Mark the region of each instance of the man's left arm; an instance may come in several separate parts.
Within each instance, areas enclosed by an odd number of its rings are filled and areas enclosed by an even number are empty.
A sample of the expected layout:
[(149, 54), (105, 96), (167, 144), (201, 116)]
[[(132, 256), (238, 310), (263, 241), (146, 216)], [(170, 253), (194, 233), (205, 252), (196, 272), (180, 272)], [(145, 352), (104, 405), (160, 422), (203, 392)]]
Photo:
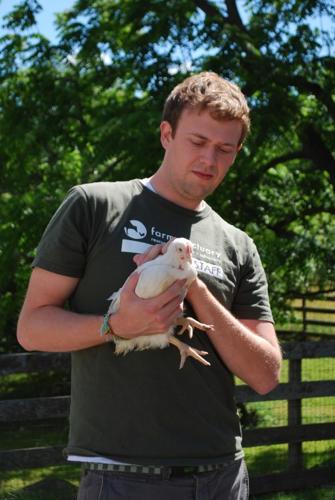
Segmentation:
[(214, 326), (214, 331), (208, 333), (209, 337), (221, 358), (231, 371), (260, 394), (265, 394), (271, 390), (279, 383), (282, 355), (273, 324), (268, 321), (249, 319), (237, 319), (223, 306), (216, 299), (200, 279), (196, 278), (189, 290), (186, 298), (191, 304), (200, 321)]

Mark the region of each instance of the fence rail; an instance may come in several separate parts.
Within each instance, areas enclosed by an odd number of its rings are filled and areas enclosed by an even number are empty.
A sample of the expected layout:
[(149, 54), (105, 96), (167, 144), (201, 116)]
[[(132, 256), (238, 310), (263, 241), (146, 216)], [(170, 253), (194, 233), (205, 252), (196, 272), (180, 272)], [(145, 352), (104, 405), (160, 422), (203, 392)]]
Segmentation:
[(324, 304), (330, 303), (332, 306), (335, 305), (335, 295), (331, 294), (330, 295), (321, 297), (321, 298), (316, 295), (308, 296), (301, 296), (300, 299), (295, 299), (301, 301), (301, 306), (294, 305), (292, 309), (296, 312), (301, 313), (301, 317), (302, 333), (306, 334), (310, 334), (309, 330), (309, 326), (316, 326), (322, 328), (324, 327), (332, 329), (333, 334), (335, 334), (335, 319), (331, 316), (335, 314), (335, 307), (325, 307), (318, 305), (320, 302)]
[(1, 363), (0, 366), (0, 376), (23, 372), (25, 373), (40, 372), (44, 372), (52, 370), (59, 372), (63, 371), (68, 372), (70, 369), (70, 354), (64, 353), (19, 353), (17, 354), (8, 354), (0, 356)]

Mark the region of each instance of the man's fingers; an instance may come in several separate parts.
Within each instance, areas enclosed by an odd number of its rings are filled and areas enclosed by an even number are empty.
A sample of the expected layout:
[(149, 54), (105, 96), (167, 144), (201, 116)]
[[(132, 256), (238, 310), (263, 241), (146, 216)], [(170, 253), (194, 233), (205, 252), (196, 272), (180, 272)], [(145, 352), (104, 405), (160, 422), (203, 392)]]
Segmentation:
[(177, 280), (171, 285), (161, 294), (151, 299), (152, 300), (152, 304), (155, 308), (159, 309), (165, 306), (172, 301), (176, 301), (176, 303), (181, 303), (185, 296), (186, 292), (185, 288), (186, 280), (185, 279), (181, 280)]
[(139, 279), (140, 274), (135, 271), (127, 278), (127, 279), (124, 285), (123, 286), (123, 292), (134, 292), (135, 294), (135, 289), (138, 281)]
[(183, 310), (183, 302), (179, 303), (181, 302), (174, 300), (169, 303), (161, 310), (162, 318), (164, 320), (170, 322), (168, 323), (173, 323), (182, 314)]
[(152, 246), (142, 254), (138, 254), (134, 256), (133, 261), (139, 266), (148, 261), (152, 260), (162, 253), (163, 252), (161, 252), (163, 244), (160, 244)]
[(162, 254), (165, 254), (169, 245), (175, 238), (171, 238), (167, 243), (163, 243), (151, 246), (150, 248), (143, 253), (142, 254), (138, 254), (133, 257), (133, 260), (136, 264), (138, 266), (142, 265), (144, 263), (154, 259), (158, 256)]
[(176, 239), (175, 237), (171, 238), (170, 239), (167, 243), (163, 244), (162, 249), (162, 254), (165, 254), (166, 253), (168, 248), (172, 241)]
[(181, 315), (187, 280), (177, 280), (165, 291), (156, 297), (148, 298), (142, 298), (137, 296), (136, 291), (136, 286), (140, 276), (140, 272), (134, 271), (129, 277), (123, 287), (120, 298), (119, 317), (122, 312), (122, 329), (118, 330), (119, 335), (128, 338), (143, 334), (152, 334), (167, 331), (177, 318)]
[(144, 254), (136, 254), (133, 258), (134, 263), (138, 266), (140, 266), (143, 262), (144, 264)]

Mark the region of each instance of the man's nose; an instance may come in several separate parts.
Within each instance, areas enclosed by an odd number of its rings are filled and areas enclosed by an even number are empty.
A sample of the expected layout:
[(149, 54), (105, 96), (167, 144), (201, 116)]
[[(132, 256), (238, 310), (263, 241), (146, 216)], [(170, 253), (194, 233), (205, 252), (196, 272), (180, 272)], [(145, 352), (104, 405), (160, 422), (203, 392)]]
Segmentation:
[(217, 161), (217, 153), (216, 148), (211, 146), (207, 146), (207, 147), (203, 149), (202, 153), (202, 157), (203, 163), (207, 166), (215, 166)]

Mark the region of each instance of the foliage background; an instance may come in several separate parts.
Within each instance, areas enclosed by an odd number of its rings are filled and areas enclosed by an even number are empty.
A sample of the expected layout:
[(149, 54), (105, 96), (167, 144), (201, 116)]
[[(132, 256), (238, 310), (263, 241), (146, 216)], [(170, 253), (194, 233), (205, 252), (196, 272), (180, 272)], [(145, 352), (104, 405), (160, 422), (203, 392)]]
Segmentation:
[[(71, 9), (57, 15), (58, 39), (53, 43), (38, 32), (35, 18), (42, 7), (37, 0), (20, 0), (4, 20), (4, 35), (0, 41), (0, 331), (0, 352), (18, 350), (15, 339), (16, 320), (27, 284), (34, 251), (45, 225), (67, 191), (73, 184), (103, 180), (118, 180), (149, 175), (158, 167), (162, 154), (158, 138), (158, 129), (163, 102), (172, 87), (190, 73), (202, 70), (212, 70), (240, 85), (247, 96), (252, 109), (252, 133), (227, 179), (209, 201), (224, 218), (245, 230), (255, 239), (267, 272), (275, 318), (280, 321), (289, 316), (288, 299), (305, 292), (334, 290), (335, 248), (335, 153), (334, 116), (335, 65), (334, 50), (335, 28), (335, 6), (331, 0), (246, 0), (242, 2), (199, 0), (77, 0)], [(326, 19), (327, 30), (316, 26), (315, 19)]]

